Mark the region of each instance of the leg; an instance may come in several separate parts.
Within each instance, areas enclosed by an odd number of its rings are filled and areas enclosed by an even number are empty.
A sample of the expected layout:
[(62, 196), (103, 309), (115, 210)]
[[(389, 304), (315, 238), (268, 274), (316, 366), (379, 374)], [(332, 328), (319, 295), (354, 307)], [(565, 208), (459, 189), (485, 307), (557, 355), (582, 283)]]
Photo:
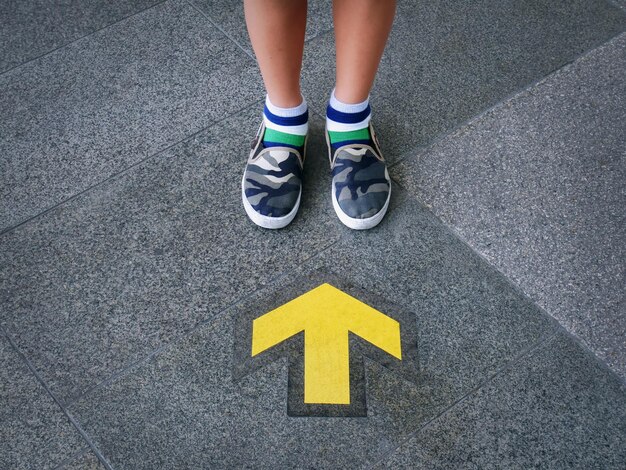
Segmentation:
[(307, 7), (307, 0), (245, 0), (244, 5), (247, 27), (265, 85), (267, 93), (263, 114), (263, 123), (260, 127), (247, 163), (242, 183), (242, 197), (245, 210), (252, 221), (262, 227), (275, 229), (285, 227), (294, 219), (299, 208), (302, 189), (302, 174), (308, 123), (308, 110), (300, 89), (300, 75), (303, 52)]
[(390, 201), (391, 183), (385, 163), (373, 133), (369, 95), (392, 24), (395, 13), (395, 0), (333, 0), (337, 60), (336, 85), (327, 108), (326, 126), (331, 163), (333, 206), (341, 222), (353, 229), (368, 229), (377, 225), (385, 215)]
[(396, 0), (333, 0), (333, 8), (336, 42), (336, 85), (335, 94), (336, 98), (345, 103), (359, 103), (367, 99), (374, 80), (383, 51), (392, 25), (396, 7)]
[(253, 47), (270, 101), (276, 106), (286, 108), (295, 107), (302, 102), (300, 87), (300, 77), (306, 22), (307, 0), (244, 0), (244, 7), (247, 27)]

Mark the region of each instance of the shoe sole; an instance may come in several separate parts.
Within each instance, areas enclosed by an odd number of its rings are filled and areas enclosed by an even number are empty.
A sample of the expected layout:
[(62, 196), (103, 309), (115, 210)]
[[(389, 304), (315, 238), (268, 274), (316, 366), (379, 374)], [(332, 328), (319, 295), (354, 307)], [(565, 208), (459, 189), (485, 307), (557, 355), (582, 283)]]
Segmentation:
[(268, 229), (280, 229), (285, 227), (292, 222), (298, 211), (301, 198), (302, 190), (301, 188), (295, 206), (287, 215), (280, 217), (275, 217), (265, 216), (256, 212), (247, 199), (245, 195), (245, 172), (242, 181), (242, 199), (243, 205), (248, 216), (251, 220), (254, 223), (258, 226)]
[(340, 207), (335, 195), (334, 184), (331, 193), (334, 211), (341, 222), (348, 227), (355, 230), (365, 230), (373, 228), (381, 222), (387, 212), (391, 196), (391, 186), (389, 187), (389, 191), (387, 199), (382, 209), (373, 216), (368, 218), (363, 219), (353, 218), (346, 215)]

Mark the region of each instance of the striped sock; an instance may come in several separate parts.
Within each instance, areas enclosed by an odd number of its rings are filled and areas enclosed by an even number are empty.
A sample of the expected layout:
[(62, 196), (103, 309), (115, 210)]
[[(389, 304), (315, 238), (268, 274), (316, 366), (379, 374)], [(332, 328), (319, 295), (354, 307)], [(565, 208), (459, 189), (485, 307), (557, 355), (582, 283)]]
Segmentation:
[(372, 145), (369, 128), (369, 124), (371, 116), (371, 110), (369, 104), (369, 98), (360, 103), (354, 104), (343, 103), (336, 98), (333, 89), (327, 109), (326, 125), (333, 154), (341, 146), (349, 144), (363, 144)]
[(266, 127), (263, 139), (263, 145), (266, 147), (290, 147), (298, 150), (301, 156), (303, 155), (305, 140), (308, 130), (308, 109), (306, 101), (304, 99), (300, 105), (292, 108), (283, 108), (273, 105), (267, 95), (264, 110), (264, 122)]

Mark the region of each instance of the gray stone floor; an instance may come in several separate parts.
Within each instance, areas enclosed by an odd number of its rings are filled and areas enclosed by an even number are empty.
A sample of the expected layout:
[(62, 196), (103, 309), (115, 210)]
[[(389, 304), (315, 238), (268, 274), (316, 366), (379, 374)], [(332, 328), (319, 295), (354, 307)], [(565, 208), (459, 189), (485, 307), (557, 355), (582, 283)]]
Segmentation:
[[(333, 83), (333, 41), (330, 2), (311, 1), (302, 87), (313, 111), (302, 208), (291, 227), (271, 233), (251, 225), (241, 207), (239, 184), (248, 145), (260, 118), (263, 89), (245, 29), (240, 2), (210, 0), (0, 2), (0, 409), (0, 469), (270, 468), (624, 468), (626, 464), (626, 320), (624, 316), (626, 169), (626, 16), (622, 1), (479, 0), (474, 2), (413, 0), (401, 3), (372, 97), (374, 116), (395, 183), (391, 212), (377, 229), (357, 234), (340, 225), (331, 208), (325, 146), (322, 138), (324, 105)], [(408, 380), (373, 360), (366, 360), (367, 417), (292, 417), (287, 414), (288, 359), (277, 359), (239, 378), (234, 350), (251, 312), (268, 309), (321, 269), (408, 312), (417, 336), (418, 381)]]
[(564, 325), (626, 379), (626, 312), (624, 305), (626, 242), (626, 126), (624, 119), (626, 104), (626, 33), (494, 109), (412, 158), (402, 162), (394, 169), (401, 184), (412, 191), (442, 219)]

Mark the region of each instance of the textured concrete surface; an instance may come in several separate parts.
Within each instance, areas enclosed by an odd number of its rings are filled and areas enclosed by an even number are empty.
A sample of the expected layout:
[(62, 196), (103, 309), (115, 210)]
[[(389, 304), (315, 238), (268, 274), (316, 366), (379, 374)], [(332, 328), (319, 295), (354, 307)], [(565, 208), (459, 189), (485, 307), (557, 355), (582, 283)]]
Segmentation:
[(0, 60), (0, 73), (47, 53), (70, 42), (157, 4), (158, 0), (107, 0), (67, 0), (61, 1), (22, 0), (0, 2)]
[[(218, 0), (191, 0), (193, 4), (203, 12), (215, 24), (234, 41), (252, 55), (253, 53), (246, 26), (242, 1)], [(322, 33), (331, 30), (333, 26), (332, 17), (332, 6), (330, 2), (323, 0), (308, 0), (307, 27), (305, 35), (305, 41), (308, 41)]]
[(270, 233), (251, 224), (242, 209), (240, 188), (241, 174), (230, 169), (242, 168), (247, 157), (241, 143), (250, 141), (260, 121), (262, 104), (256, 104), (248, 110), (221, 123), (77, 199), (0, 238), (0, 292), (4, 293), (0, 322), (28, 356), (56, 394), (66, 402), (200, 322), (207, 319), (261, 285), (302, 262), (339, 239), (340, 224), (332, 211), (330, 197), (314, 188), (330, 186), (327, 162), (322, 158), (321, 119), (312, 123), (318, 137), (311, 139), (303, 204), (296, 220), (285, 230)]
[(238, 317), (267, 304), (268, 299), (287, 297), (296, 273), (290, 274), (221, 315), (214, 323), (203, 328), (137, 367), (121, 379), (97, 389), (70, 408), (115, 468), (197, 467), (350, 468), (372, 462), (397, 446), (405, 433), (417, 429), (485, 381), (523, 351), (554, 331), (555, 323), (508, 285), (507, 281), (467, 248), (415, 201), (409, 200), (394, 208), (389, 218), (376, 231), (347, 238), (310, 260), (302, 276), (324, 267), (340, 278), (390, 302), (400, 302), (415, 313), (420, 361), (420, 385), (372, 362), (367, 362), (368, 418), (289, 418), (286, 407), (288, 371), (286, 361), (280, 359), (233, 382), (233, 335), (243, 335)]
[[(413, 154), (416, 147), (429, 143), (439, 135), (454, 128), (472, 116), (574, 59), (586, 50), (602, 43), (626, 28), (626, 17), (621, 10), (603, 1), (575, 0), (564, 3), (533, 0), (510, 0), (448, 1), (413, 0), (399, 2), (395, 24), (383, 58), (372, 94), (373, 117), (386, 158), (391, 161)], [(324, 115), (329, 94), (334, 85), (334, 38), (332, 33), (320, 35), (307, 44), (303, 74), (303, 93), (315, 110)]]
[(72, 459), (68, 462), (60, 467), (64, 470), (104, 470), (106, 468), (93, 452), (94, 451), (88, 450), (83, 452), (79, 455)]
[(626, 0), (611, 0), (612, 3), (625, 10), (626, 10)]
[[(0, 76), (0, 328), (6, 335), (0, 343), (0, 468), (155, 468), (304, 467), (329, 468), (380, 465), (463, 466), (467, 455), (479, 467), (624, 467), (624, 387), (617, 375), (591, 356), (591, 349), (615, 367), (624, 317), (603, 314), (620, 302), (623, 249), (623, 155), (624, 39), (610, 40), (626, 28), (626, 14), (614, 4), (600, 0), (544, 1), (402, 1), (373, 95), (374, 117), (388, 160), (398, 163), (390, 169), (394, 182), (391, 210), (380, 226), (368, 232), (351, 232), (333, 215), (322, 115), (334, 78), (330, 2), (311, 1), (303, 82), (313, 112), (301, 210), (291, 226), (278, 232), (259, 229), (248, 220), (241, 205), (240, 180), (250, 143), (260, 121), (263, 90), (241, 17), (241, 2), (169, 0), (159, 4), (90, 1), (49, 3), (13, 2), (2, 13), (0, 51), (13, 65)], [(329, 272), (343, 286), (390, 313), (412, 332), (411, 366), (400, 367), (353, 338), (353, 357), (368, 356), (352, 373), (365, 404), (349, 417), (309, 417), (315, 406), (292, 407), (288, 384), (302, 386), (302, 336), (242, 367), (252, 316), (304, 289), (321, 272)], [(430, 188), (466, 212), (451, 219), (423, 197)], [(494, 247), (493, 256), (462, 235), (460, 221)], [(594, 332), (582, 342), (570, 336), (541, 306), (569, 328)], [(591, 49), (597, 50), (537, 86), (532, 85)], [(503, 269), (499, 253), (517, 261), (516, 270)], [(515, 244), (536, 232), (526, 252)], [(476, 195), (477, 207), (465, 205), (464, 194)], [(458, 156), (431, 150), (457, 147)]]
[(626, 38), (625, 34), (460, 129), (439, 143), (398, 165), (393, 171), (399, 180), (474, 247), (483, 254), (626, 379), (626, 311), (624, 305), (626, 242), (626, 125), (624, 119), (626, 104)]
[(82, 439), (61, 409), (32, 374), (5, 336), (0, 331), (0, 406), (0, 469), (44, 469), (53, 468), (80, 449)]
[(615, 376), (606, 373), (606, 369), (589, 353), (562, 335), (557, 335), (528, 357), (504, 371), (489, 384), (448, 412), (423, 428), (390, 457), (379, 463), (378, 468), (419, 468), (438, 469), (461, 468), (585, 468), (622, 469), (626, 460), (626, 448), (623, 443), (626, 433), (626, 387)]
[(253, 61), (192, 7), (184, 2), (170, 1), (114, 25), (0, 77), (0, 144), (2, 184), (0, 188), (0, 231), (18, 223), (153, 154), (263, 97), (261, 81)]

